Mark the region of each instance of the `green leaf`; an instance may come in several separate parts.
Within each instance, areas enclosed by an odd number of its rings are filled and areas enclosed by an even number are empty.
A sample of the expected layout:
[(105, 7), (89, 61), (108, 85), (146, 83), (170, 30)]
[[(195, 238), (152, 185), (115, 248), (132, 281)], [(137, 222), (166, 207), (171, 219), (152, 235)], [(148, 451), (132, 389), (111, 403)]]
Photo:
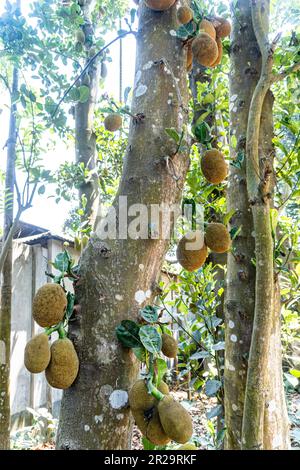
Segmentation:
[(211, 140), (210, 129), (209, 125), (204, 121), (199, 123), (194, 126), (193, 131), (195, 136), (199, 142), (204, 144), (209, 142)]
[(157, 447), (149, 441), (148, 441), (146, 437), (142, 437), (142, 441), (144, 450), (153, 450)]
[(214, 407), (206, 413), (207, 418), (210, 420), (215, 417), (219, 416), (222, 412), (223, 410), (223, 406), (219, 404), (220, 405), (218, 405)]
[(79, 100), (81, 103), (85, 103), (89, 98), (90, 94), (90, 90), (88, 86), (84, 85), (83, 85), (79, 87), (79, 91), (80, 97), (79, 95)]
[(38, 190), (38, 194), (41, 195), (43, 195), (44, 194), (46, 189), (45, 186), (46, 185), (41, 185)]
[(140, 329), (138, 325), (134, 322), (130, 320), (123, 320), (120, 325), (116, 328), (116, 335), (118, 339), (123, 345), (124, 346), (128, 348), (137, 348), (141, 347), (141, 342), (139, 338), (139, 331)]
[(191, 355), (189, 359), (192, 360), (196, 360), (205, 358), (210, 356), (209, 352), (207, 351), (201, 351), (197, 352)]
[(159, 385), (164, 376), (168, 369), (168, 368), (167, 364), (165, 360), (161, 358), (157, 358), (156, 362), (157, 372), (157, 379), (158, 385)]
[(158, 353), (161, 349), (162, 345), (162, 340), (161, 336), (158, 332), (155, 327), (148, 325), (144, 326), (142, 326), (139, 331), (139, 336), (141, 341), (144, 346), (149, 352), (154, 354)]
[(166, 134), (170, 137), (177, 143), (179, 143), (181, 137), (180, 135), (175, 128), (166, 128), (165, 130)]
[(66, 316), (67, 320), (69, 320), (73, 314), (74, 310), (75, 296), (73, 293), (69, 292), (67, 294), (67, 303)]
[(153, 323), (157, 322), (158, 318), (158, 312), (157, 314), (158, 309), (155, 307), (149, 305), (140, 310), (140, 314), (143, 319), (149, 323)]
[(64, 273), (68, 271), (68, 269), (70, 261), (70, 256), (66, 250), (62, 253), (60, 253), (57, 255), (53, 264), (54, 267), (62, 273)]
[(142, 346), (138, 347), (132, 348), (132, 350), (135, 355), (140, 362), (146, 362), (146, 351), (144, 347)]
[(289, 371), (291, 375), (297, 378), (300, 378), (300, 370), (294, 369), (290, 369)]
[(212, 349), (216, 351), (225, 350), (225, 342), (223, 341), (221, 341), (217, 343), (212, 346)]
[(223, 218), (223, 224), (226, 225), (228, 224), (231, 218), (232, 218), (236, 211), (237, 210), (233, 209), (232, 210), (225, 214)]
[(207, 380), (206, 384), (205, 385), (205, 391), (206, 395), (210, 397), (215, 396), (218, 391), (222, 386), (222, 384), (220, 381), (216, 380)]

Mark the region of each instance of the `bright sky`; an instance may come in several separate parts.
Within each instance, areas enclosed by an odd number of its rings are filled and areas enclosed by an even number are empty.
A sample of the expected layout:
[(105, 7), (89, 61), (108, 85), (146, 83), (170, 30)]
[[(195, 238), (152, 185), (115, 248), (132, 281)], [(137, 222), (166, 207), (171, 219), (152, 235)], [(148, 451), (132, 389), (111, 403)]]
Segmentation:
[[(71, 207), (70, 203), (62, 201), (57, 205), (54, 198), (49, 198), (49, 195), (54, 194), (55, 187), (50, 185), (43, 196), (36, 195), (32, 208), (26, 211), (23, 215), (22, 220), (49, 229), (54, 232), (61, 232), (64, 222), (68, 216), (69, 211)], [(129, 36), (123, 40), (123, 90), (128, 86), (133, 86), (135, 60), (135, 37)], [(108, 65), (108, 73), (104, 90), (119, 100), (119, 59), (120, 47), (119, 43), (115, 43), (110, 49), (110, 54), (113, 60)], [(67, 149), (62, 142), (58, 142), (53, 152), (47, 153), (44, 157), (44, 164), (47, 169), (55, 170), (62, 162), (74, 160), (74, 150), (71, 144)], [(7, 107), (3, 107), (3, 99), (0, 98), (0, 116), (1, 122), (0, 145), (0, 165), (1, 169), (5, 169), (6, 159), (6, 150), (3, 148), (7, 139), (8, 131), (9, 111)], [(22, 0), (22, 6), (23, 14), (26, 14), (30, 2)], [(107, 35), (106, 42), (108, 42), (116, 36), (116, 31)], [(2, 0), (0, 0), (0, 15), (4, 9)], [(132, 0), (132, 7), (136, 6)]]

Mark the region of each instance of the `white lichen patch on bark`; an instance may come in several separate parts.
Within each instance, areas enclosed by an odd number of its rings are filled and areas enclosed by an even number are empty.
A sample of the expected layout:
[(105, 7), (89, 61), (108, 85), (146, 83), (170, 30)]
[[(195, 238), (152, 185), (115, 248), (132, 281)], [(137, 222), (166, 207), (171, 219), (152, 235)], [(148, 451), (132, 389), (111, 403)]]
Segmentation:
[(121, 390), (114, 390), (110, 396), (109, 398), (109, 402), (112, 408), (118, 410), (123, 408), (127, 406), (128, 402), (128, 395), (127, 391)]
[(96, 424), (101, 424), (103, 422), (104, 416), (102, 415), (95, 415), (94, 418)]
[(237, 342), (237, 336), (233, 334), (230, 336), (230, 340), (235, 343)]
[(237, 411), (238, 410), (238, 406), (237, 405), (233, 403), (232, 405), (232, 409), (233, 411)]
[(0, 365), (5, 365), (6, 363), (6, 346), (4, 341), (2, 340), (0, 340)]
[(228, 323), (228, 327), (231, 329), (233, 329), (235, 326), (235, 324), (231, 319)]
[(146, 85), (140, 84), (136, 90), (135, 95), (136, 97), (140, 97), (144, 95), (147, 91), (147, 89), (148, 89)]

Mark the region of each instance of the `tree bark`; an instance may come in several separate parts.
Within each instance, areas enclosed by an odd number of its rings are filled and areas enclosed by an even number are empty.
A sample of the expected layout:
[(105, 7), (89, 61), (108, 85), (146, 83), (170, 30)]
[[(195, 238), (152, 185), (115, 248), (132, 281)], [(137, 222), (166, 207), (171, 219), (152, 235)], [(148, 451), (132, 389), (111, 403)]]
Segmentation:
[[(84, 211), (83, 220), (88, 220), (89, 225), (93, 227), (96, 219), (98, 207), (99, 185), (99, 180), (97, 172), (97, 163), (96, 138), (93, 127), (95, 107), (97, 103), (100, 75), (100, 71), (99, 58), (91, 64), (80, 85), (85, 85), (89, 87), (90, 91), (89, 97), (87, 101), (83, 103), (78, 102), (75, 107), (75, 144), (76, 164), (83, 164), (85, 168), (89, 171), (89, 178), (79, 186), (79, 195), (80, 205)], [(92, 47), (92, 41), (94, 37), (92, 18), (93, 7), (95, 2), (92, 0), (84, 0), (82, 8), (85, 20), (83, 27), (84, 35), (89, 38), (86, 48), (87, 53)], [(82, 198), (85, 198), (85, 203), (83, 204)], [(91, 59), (88, 56), (87, 62)]]
[[(82, 256), (80, 272), (81, 278), (76, 288), (76, 300), (81, 305), (80, 313), (70, 325), (70, 336), (74, 341), (80, 360), (79, 375), (74, 385), (64, 393), (61, 410), (57, 447), (61, 449), (130, 449), (132, 424), (127, 401), (127, 392), (137, 377), (139, 365), (131, 350), (124, 349), (115, 338), (115, 328), (124, 319), (137, 319), (138, 310), (146, 303), (151, 303), (156, 293), (157, 280), (160, 274), (161, 264), (169, 244), (167, 239), (131, 239), (119, 234), (116, 240), (102, 241), (94, 234)], [(128, 209), (132, 204), (140, 203), (146, 205), (149, 214), (150, 204), (174, 204), (179, 202), (189, 162), (188, 154), (174, 154), (176, 147), (163, 130), (174, 126), (180, 133), (187, 120), (188, 87), (185, 68), (186, 54), (180, 41), (169, 33), (177, 28), (176, 7), (164, 12), (154, 12), (141, 4), (139, 12), (139, 31), (137, 35), (137, 57), (133, 105), (132, 113), (145, 113), (145, 120), (137, 124), (131, 123), (127, 153), (118, 194), (113, 205), (119, 217), (119, 230), (128, 214), (119, 214), (121, 196), (127, 196)]]
[[(12, 261), (13, 251), (11, 238), (9, 244), (6, 245), (6, 256), (3, 266), (1, 284), (1, 305), (0, 328), (0, 432), (0, 450), (10, 449), (10, 389), (9, 385), (10, 381), (10, 346), (11, 324), (11, 308), (12, 286)], [(5, 183), (5, 200), (3, 239), (4, 245), (6, 240), (11, 232), (11, 228), (13, 224), (15, 171), (17, 129), (16, 116), (17, 108), (13, 100), (17, 93), (18, 89), (18, 70), (14, 67), (13, 72), (11, 96), (11, 106), (9, 128), (9, 134), (7, 142), (7, 157)]]

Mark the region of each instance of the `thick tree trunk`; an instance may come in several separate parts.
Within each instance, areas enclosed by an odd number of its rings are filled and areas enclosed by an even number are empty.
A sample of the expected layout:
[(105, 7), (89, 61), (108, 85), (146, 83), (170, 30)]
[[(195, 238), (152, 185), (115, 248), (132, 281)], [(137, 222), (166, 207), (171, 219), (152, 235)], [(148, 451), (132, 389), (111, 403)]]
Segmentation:
[[(10, 445), (10, 389), (9, 385), (10, 381), (10, 346), (11, 324), (11, 307), (12, 285), (12, 241), (12, 239), (7, 247), (7, 252), (3, 267), (1, 283), (1, 294), (0, 339), (0, 450), (9, 449)], [(5, 189), (6, 201), (4, 215), (4, 221), (3, 240), (5, 241), (9, 235), (13, 224), (15, 171), (16, 149), (17, 130), (16, 117), (16, 106), (12, 101), (18, 90), (18, 71), (15, 67), (13, 71), (13, 75), (11, 99), (11, 107), (9, 129), (9, 136), (7, 142), (7, 158), (5, 184)]]
[[(75, 384), (64, 393), (62, 404), (57, 447), (61, 449), (128, 449), (131, 445), (131, 420), (127, 400), (127, 392), (137, 377), (139, 365), (131, 350), (126, 350), (116, 341), (115, 328), (123, 319), (136, 319), (139, 308), (146, 303), (150, 303), (156, 294), (156, 285), (163, 259), (169, 243), (166, 239), (131, 239), (119, 234), (116, 240), (102, 241), (94, 235), (81, 259), (81, 277), (76, 290), (77, 300), (81, 306), (80, 312), (70, 327), (70, 333), (80, 358), (80, 372)], [(137, 56), (133, 108), (133, 113), (144, 113), (147, 118), (141, 123), (131, 125), (127, 154), (117, 198), (113, 205), (119, 217), (119, 229), (123, 228), (125, 212), (119, 213), (121, 196), (127, 197), (128, 208), (137, 203), (144, 204), (149, 212), (150, 204), (170, 204), (179, 203), (188, 166), (188, 157), (185, 153), (173, 155), (176, 148), (163, 129), (173, 127), (180, 132), (187, 119), (187, 84), (185, 68), (186, 58), (182, 43), (169, 33), (177, 27), (175, 6), (165, 12), (154, 12), (141, 5), (139, 31), (137, 37)]]
[[(95, 107), (97, 102), (100, 74), (99, 60), (96, 60), (89, 68), (82, 80), (81, 85), (88, 86), (90, 90), (89, 99), (83, 103), (78, 102), (75, 108), (75, 141), (76, 163), (79, 164), (83, 163), (85, 168), (89, 171), (89, 178), (80, 185), (79, 192), (80, 205), (84, 210), (83, 220), (87, 220), (92, 227), (96, 219), (98, 207), (99, 181), (97, 170), (96, 138), (93, 127)], [(85, 20), (83, 28), (86, 37), (88, 37), (88, 42), (86, 48), (87, 52), (91, 49), (94, 36), (93, 26), (91, 18), (95, 1), (91, 0), (84, 0), (82, 8)], [(86, 203), (82, 204), (84, 196)], [(90, 60), (89, 56), (87, 62)]]

